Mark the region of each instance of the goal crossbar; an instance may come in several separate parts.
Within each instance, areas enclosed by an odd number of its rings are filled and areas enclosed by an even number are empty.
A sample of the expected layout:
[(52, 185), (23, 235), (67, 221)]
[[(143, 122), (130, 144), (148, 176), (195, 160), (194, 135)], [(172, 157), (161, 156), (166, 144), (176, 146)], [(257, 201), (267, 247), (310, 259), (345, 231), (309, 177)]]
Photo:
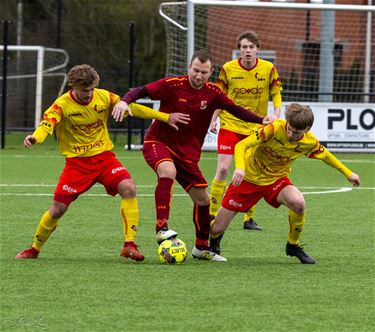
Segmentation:
[(212, 5), (219, 6), (246, 7), (263, 8), (286, 9), (316, 10), (338, 10), (361, 11), (375, 11), (375, 6), (361, 5), (353, 5), (331, 4), (312, 4), (294, 3), (264, 2), (260, 2), (228, 0), (189, 0), (184, 3), (188, 3), (200, 5)]
[[(49, 48), (41, 46), (17, 45), (8, 45), (6, 50), (13, 51), (37, 52), (37, 58), (36, 75), (35, 73), (36, 81), (36, 87), (35, 110), (35, 117), (34, 121), (35, 129), (39, 124), (42, 113), (42, 100), (43, 80), (43, 76), (47, 74), (51, 75), (50, 73), (58, 70), (63, 69), (68, 65), (69, 57), (66, 51), (62, 49), (53, 48)], [(44, 57), (46, 52), (50, 51), (63, 54), (65, 59), (64, 62), (56, 66), (48, 68), (44, 68)], [(32, 77), (35, 75), (18, 75), (16, 76), (7, 76), (7, 79), (24, 78), (28, 77)], [(4, 51), (4, 46), (0, 44), (0, 51)], [(0, 79), (3, 79), (2, 76)]]

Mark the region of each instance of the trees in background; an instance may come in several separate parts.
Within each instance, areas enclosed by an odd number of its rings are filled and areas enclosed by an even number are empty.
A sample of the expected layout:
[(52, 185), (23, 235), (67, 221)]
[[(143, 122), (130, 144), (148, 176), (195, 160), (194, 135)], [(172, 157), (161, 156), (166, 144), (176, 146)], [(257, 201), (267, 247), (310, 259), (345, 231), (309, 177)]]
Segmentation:
[(135, 52), (134, 85), (144, 84), (164, 76), (165, 70), (165, 36), (163, 23), (158, 13), (158, 7), (162, 0), (121, 0), (115, 1), (95, 0), (19, 0), (10, 2), (0, 2), (1, 19), (9, 19), (13, 22), (9, 25), (9, 44), (17, 45), (17, 38), (24, 45), (41, 45), (47, 47), (54, 47), (59, 46), (67, 51), (70, 58), (69, 67), (82, 63), (88, 63), (97, 69), (101, 77), (101, 86), (121, 94), (129, 87), (128, 79), (129, 39), (129, 23), (134, 21), (136, 39)]

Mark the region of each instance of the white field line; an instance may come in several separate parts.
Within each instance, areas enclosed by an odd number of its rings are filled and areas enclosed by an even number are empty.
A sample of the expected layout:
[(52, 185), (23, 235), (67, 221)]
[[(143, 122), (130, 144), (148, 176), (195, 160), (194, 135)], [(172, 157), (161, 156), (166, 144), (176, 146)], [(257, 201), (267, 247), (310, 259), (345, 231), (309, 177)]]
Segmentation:
[[(354, 189), (357, 190), (375, 190), (375, 188), (365, 187), (359, 187), (355, 188), (351, 187), (299, 187), (299, 189), (311, 190), (301, 192), (305, 195), (309, 195), (320, 194), (318, 195), (326, 194), (341, 193), (348, 192)], [(38, 193), (32, 192), (20, 193), (4, 192), (0, 192), (0, 196), (53, 196), (53, 193)], [(34, 187), (55, 187), (55, 185), (45, 184), (0, 184), (0, 187), (7, 188)], [(109, 197), (109, 195), (107, 194), (84, 193), (83, 195), (89, 197)], [(154, 197), (154, 193), (137, 193), (137, 197)], [(189, 196), (184, 192), (182, 193), (173, 193), (173, 197), (182, 197)], [(154, 185), (139, 185), (138, 188), (154, 188)], [(96, 185), (93, 187), (101, 187), (101, 185)], [(177, 187), (175, 188), (182, 190), (182, 188)]]
[[(17, 155), (12, 155), (2, 156), (2, 158), (29, 158), (38, 159), (36, 158), (45, 159), (63, 159), (63, 157), (59, 155), (38, 155), (28, 154), (22, 155), (24, 154), (19, 154)], [(371, 159), (341, 159), (339, 160), (345, 163), (368, 163), (375, 164), (375, 158)], [(131, 160), (143, 160), (145, 159), (141, 156), (136, 157), (132, 156), (124, 155), (117, 153), (117, 157), (120, 159)], [(217, 159), (216, 155), (215, 157), (201, 157), (201, 160), (217, 160)], [(308, 158), (302, 158), (297, 160), (301, 161), (306, 161), (311, 160)]]

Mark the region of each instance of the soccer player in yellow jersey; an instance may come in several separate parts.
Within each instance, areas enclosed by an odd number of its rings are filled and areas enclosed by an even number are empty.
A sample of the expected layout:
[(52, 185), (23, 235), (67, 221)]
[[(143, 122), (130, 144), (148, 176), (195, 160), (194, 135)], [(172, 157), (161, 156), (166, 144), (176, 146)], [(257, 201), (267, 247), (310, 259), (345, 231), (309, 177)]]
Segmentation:
[[(281, 106), (281, 91), (282, 89), (279, 75), (274, 65), (270, 62), (257, 57), (260, 46), (260, 42), (257, 34), (251, 31), (247, 31), (240, 34), (237, 38), (237, 44), (240, 51), (240, 55), (239, 59), (233, 60), (224, 64), (219, 76), (217, 84), (231, 99), (239, 105), (260, 116), (267, 116), (269, 98), (272, 96), (274, 111), (274, 115), (278, 118), (280, 114)], [(233, 157), (235, 145), (240, 141), (248, 136), (252, 130), (256, 129), (259, 125), (242, 121), (225, 110), (215, 112), (211, 123), (210, 130), (216, 134), (216, 124), (217, 116), (220, 115), (220, 130), (218, 136), (218, 164), (210, 195), (210, 215), (216, 216), (223, 195), (227, 184), (226, 180)], [(261, 230), (261, 228), (254, 220), (255, 204), (251, 210), (246, 212), (244, 216), (244, 229), (255, 230)]]
[(319, 142), (313, 133), (309, 131), (313, 124), (314, 116), (310, 108), (300, 104), (294, 103), (287, 106), (285, 113), (286, 120), (276, 120), (271, 124), (260, 128), (235, 146), (235, 169), (231, 183), (226, 192), (216, 218), (211, 224), (211, 231), (210, 246), (212, 251), (220, 252), (220, 243), (222, 235), (237, 212), (245, 212), (262, 198), (276, 209), (282, 204), (289, 208), (289, 225), (288, 240), (286, 246), (286, 255), (297, 257), (302, 264), (315, 264), (315, 259), (305, 252), (299, 245), (300, 236), (305, 223), (305, 202), (303, 194), (293, 185), (288, 176), (291, 171), (291, 166), (297, 158), (304, 155), (310, 158), (319, 159), (343, 174), (353, 186), (360, 186), (360, 177), (350, 170), (323, 146)]
[[(59, 220), (65, 213), (72, 202), (98, 182), (104, 186), (108, 194), (114, 196), (118, 193), (121, 197), (120, 212), (123, 224), (124, 242), (120, 255), (141, 262), (144, 258), (134, 241), (138, 225), (138, 205), (136, 195), (136, 187), (130, 174), (111, 150), (113, 145), (108, 132), (107, 121), (114, 105), (119, 102), (120, 97), (106, 90), (98, 89), (99, 76), (95, 69), (88, 65), (84, 64), (75, 66), (68, 72), (68, 80), (71, 90), (55, 100), (51, 107), (47, 109), (39, 126), (32, 135), (27, 135), (24, 141), (24, 146), (28, 148), (37, 143), (41, 143), (56, 130), (59, 145), (61, 154), (66, 158), (65, 166), (55, 190), (52, 204), (48, 210), (42, 215), (34, 237), (34, 241), (31, 247), (19, 253), (15, 259), (28, 259), (37, 258), (44, 244), (57, 226)], [(156, 119), (166, 122), (176, 129), (176, 123), (188, 123), (189, 116), (179, 113), (168, 114), (156, 111), (140, 105), (132, 104), (129, 113), (145, 119)]]

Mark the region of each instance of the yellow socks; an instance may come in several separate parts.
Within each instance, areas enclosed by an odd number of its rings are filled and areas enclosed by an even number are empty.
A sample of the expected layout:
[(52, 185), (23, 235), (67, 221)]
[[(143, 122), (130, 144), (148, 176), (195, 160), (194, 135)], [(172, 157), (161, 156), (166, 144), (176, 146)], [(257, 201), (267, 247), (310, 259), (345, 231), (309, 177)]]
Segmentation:
[(32, 247), (40, 252), (41, 248), (48, 239), (51, 234), (55, 229), (57, 227), (57, 223), (59, 219), (52, 219), (50, 215), (49, 210), (45, 212), (41, 218), (34, 237), (34, 241)]
[(215, 216), (217, 215), (220, 206), (221, 200), (225, 191), (226, 185), (226, 181), (221, 181), (214, 179), (212, 182), (212, 186), (210, 196), (210, 215)]
[(256, 205), (253, 205), (249, 211), (244, 214), (244, 222), (248, 222), (251, 218), (254, 218), (254, 216), (256, 209)]
[(137, 232), (137, 228), (139, 223), (139, 214), (137, 198), (123, 198), (121, 201), (121, 208), (120, 208), (123, 225), (124, 238), (125, 242), (135, 241), (134, 240)]
[(289, 223), (288, 242), (291, 244), (295, 245), (299, 243), (300, 236), (304, 226), (305, 222), (305, 212), (301, 215), (296, 214), (293, 210), (289, 210)]

